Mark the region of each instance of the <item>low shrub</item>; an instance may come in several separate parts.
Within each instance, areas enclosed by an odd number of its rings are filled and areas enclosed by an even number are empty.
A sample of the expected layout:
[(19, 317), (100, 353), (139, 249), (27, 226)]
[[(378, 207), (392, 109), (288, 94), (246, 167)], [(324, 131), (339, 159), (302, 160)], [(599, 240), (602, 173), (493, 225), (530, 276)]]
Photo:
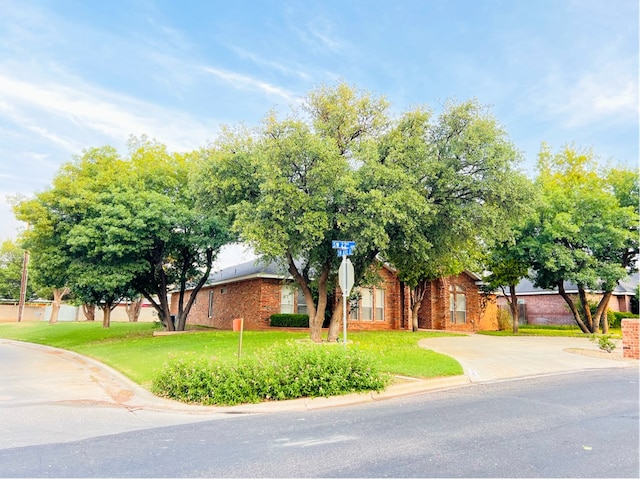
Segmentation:
[(622, 319), (627, 318), (637, 318), (640, 316), (631, 312), (623, 312), (607, 311), (607, 318), (610, 328), (619, 329), (621, 328), (621, 323)]
[(512, 326), (513, 322), (512, 321), (510, 312), (505, 308), (498, 308), (497, 314), (498, 330), (503, 331), (512, 330)]
[(267, 350), (236, 366), (216, 364), (213, 360), (194, 356), (184, 356), (167, 363), (153, 381), (152, 391), (161, 396), (185, 402), (209, 405), (233, 405), (243, 403), (254, 403), (264, 400), (283, 400), (304, 397), (325, 397), (363, 391), (380, 391), (390, 382), (390, 376), (379, 371), (377, 363), (369, 356), (358, 350), (345, 350), (337, 346), (310, 344), (287, 343)]
[(611, 353), (616, 347), (615, 343), (611, 339), (611, 335), (595, 335), (595, 334), (590, 337), (591, 341), (597, 344), (600, 349), (609, 353)]
[(276, 327), (290, 327), (309, 328), (309, 318), (308, 314), (292, 314), (278, 313), (270, 316), (270, 325)]

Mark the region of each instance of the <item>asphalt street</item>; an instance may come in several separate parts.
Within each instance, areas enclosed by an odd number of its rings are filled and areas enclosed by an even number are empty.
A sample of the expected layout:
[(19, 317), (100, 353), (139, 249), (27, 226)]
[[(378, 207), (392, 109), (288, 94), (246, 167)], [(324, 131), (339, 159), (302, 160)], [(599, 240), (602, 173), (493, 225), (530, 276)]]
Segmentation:
[[(619, 347), (616, 354), (598, 354), (598, 347), (586, 338), (502, 337), (470, 335), (422, 339), (421, 346), (456, 358), (464, 368), (465, 376), (419, 381), (409, 380), (391, 387), (382, 394), (355, 394), (332, 398), (320, 398), (238, 406), (230, 408), (192, 406), (159, 398), (135, 384), (119, 373), (101, 363), (75, 353), (39, 345), (0, 339), (0, 364), (4, 365), (0, 379), (0, 448), (76, 440), (97, 435), (222, 418), (229, 414), (308, 410), (347, 405), (466, 385), (470, 382), (484, 382), (602, 368), (638, 368), (638, 361), (623, 360)], [(592, 357), (578, 352), (596, 354)]]
[(636, 477), (640, 472), (638, 462), (638, 375), (632, 368), (615, 368), (549, 375), (536, 378), (471, 384), (465, 387), (343, 407), (303, 411), (286, 411), (269, 414), (229, 415), (222, 419), (181, 425), (149, 428), (67, 442), (59, 442), (0, 450), (0, 476), (5, 477)]

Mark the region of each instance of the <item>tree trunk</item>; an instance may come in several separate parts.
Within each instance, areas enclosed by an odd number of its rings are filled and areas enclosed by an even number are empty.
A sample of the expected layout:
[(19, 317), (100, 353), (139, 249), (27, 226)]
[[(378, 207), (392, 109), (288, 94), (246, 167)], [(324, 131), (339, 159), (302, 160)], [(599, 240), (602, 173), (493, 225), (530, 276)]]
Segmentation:
[(574, 319), (582, 331), (584, 333), (588, 334), (591, 332), (584, 323), (580, 317), (579, 311), (577, 309), (571, 297), (565, 292), (564, 288), (563, 281), (559, 281), (557, 285), (559, 293), (565, 301), (569, 307), (573, 315)]
[(417, 333), (419, 326), (418, 317), (418, 313), (427, 290), (427, 288), (429, 281), (425, 279), (419, 281), (417, 285), (411, 289), (410, 299), (411, 299), (412, 330), (412, 331)]
[(53, 324), (57, 322), (60, 308), (63, 297), (71, 291), (67, 286), (62, 288), (54, 288), (53, 291), (54, 301), (53, 299), (50, 321), (49, 319), (49, 324)]
[[(199, 292), (209, 278), (213, 260), (213, 248), (206, 249), (206, 261), (207, 267), (196, 285), (189, 293), (189, 297), (185, 306), (184, 301), (184, 296), (186, 289), (186, 279), (183, 275), (180, 286), (181, 287), (178, 304), (178, 311), (176, 312), (174, 328), (177, 331), (185, 331), (188, 315), (196, 299)], [(191, 261), (187, 251), (183, 252), (184, 259), (182, 267), (184, 272), (191, 266)], [(166, 298), (166, 290), (164, 295)]]
[(419, 310), (421, 306), (422, 301), (414, 302), (411, 306), (412, 326), (412, 330), (413, 332), (417, 332), (419, 328), (418, 315)]
[(95, 304), (84, 304), (82, 305), (83, 313), (87, 321), (95, 321), (95, 308), (96, 308)]
[(519, 318), (519, 310), (517, 300), (516, 290), (515, 289), (516, 285), (512, 284), (513, 285), (509, 285), (509, 290), (510, 298), (509, 305), (512, 313), (513, 329), (512, 329), (514, 334), (518, 334)]
[(110, 317), (112, 309), (110, 304), (106, 303), (104, 306), (100, 306), (103, 312), (103, 320), (102, 327), (105, 328), (109, 328), (110, 326)]
[(135, 300), (126, 304), (125, 307), (128, 317), (129, 322), (137, 322), (139, 318), (142, 303), (143, 299), (139, 298)]
[(331, 316), (327, 340), (329, 342), (337, 342), (341, 329), (343, 317), (343, 298), (341, 295), (336, 304)]
[(609, 325), (607, 315), (608, 304), (612, 295), (612, 290), (610, 291), (605, 291), (599, 303), (594, 316), (594, 319), (596, 326), (601, 325), (603, 335), (604, 334), (608, 334), (609, 330)]
[(579, 298), (580, 302), (584, 311), (585, 319), (586, 319), (585, 324), (591, 333), (596, 333), (598, 330), (598, 326), (593, 320), (590, 307), (584, 286), (578, 284), (578, 288)]
[(314, 342), (322, 342), (322, 328), (327, 302), (327, 280), (329, 276), (331, 265), (331, 258), (328, 258), (323, 265), (318, 278), (318, 299), (317, 304), (314, 302), (312, 293), (310, 289), (308, 280), (298, 269), (291, 254), (287, 252), (288, 269), (300, 287), (305, 297), (309, 314), (310, 339)]

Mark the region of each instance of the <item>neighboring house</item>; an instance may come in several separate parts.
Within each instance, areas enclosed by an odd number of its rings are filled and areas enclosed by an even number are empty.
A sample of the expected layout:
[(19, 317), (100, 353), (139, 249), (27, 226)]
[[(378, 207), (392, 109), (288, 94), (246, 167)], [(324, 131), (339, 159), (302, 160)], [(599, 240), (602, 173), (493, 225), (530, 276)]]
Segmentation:
[[(213, 274), (199, 293), (189, 315), (188, 323), (223, 329), (232, 329), (233, 319), (243, 317), (245, 329), (264, 329), (270, 327), (270, 316), (275, 313), (307, 313), (307, 306), (300, 290), (287, 274), (274, 263), (264, 264), (258, 260), (230, 267)], [(497, 329), (495, 298), (481, 294), (478, 287), (480, 282), (478, 277), (468, 272), (455, 277), (443, 278), (433, 282), (419, 312), (419, 328), (470, 331), (481, 329)], [(410, 295), (408, 287), (398, 280), (396, 272), (388, 266), (380, 266), (380, 282), (376, 286), (358, 289), (358, 301), (349, 305), (348, 330), (407, 330), (411, 328)], [(177, 311), (178, 292), (171, 295), (171, 312)]]
[[(559, 294), (556, 287), (552, 290), (547, 290), (534, 286), (531, 280), (523, 279), (516, 287), (516, 292), (520, 309), (521, 323), (528, 324), (555, 324), (559, 325), (575, 323), (573, 316), (564, 300)], [(619, 283), (613, 292), (608, 305), (609, 311), (632, 312), (637, 313), (637, 306), (633, 301), (639, 282), (639, 273), (635, 273)], [(578, 304), (578, 290), (577, 285), (565, 282), (565, 291), (576, 299)], [(588, 291), (588, 297), (594, 301), (599, 301), (601, 297), (601, 292), (593, 291)], [(497, 298), (498, 307), (507, 307), (506, 299), (500, 294)]]

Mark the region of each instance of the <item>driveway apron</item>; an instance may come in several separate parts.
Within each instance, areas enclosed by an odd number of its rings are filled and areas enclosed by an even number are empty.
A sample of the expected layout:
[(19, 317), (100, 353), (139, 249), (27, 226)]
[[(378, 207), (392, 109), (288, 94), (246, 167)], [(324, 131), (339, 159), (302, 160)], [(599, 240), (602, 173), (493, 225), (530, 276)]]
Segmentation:
[(471, 334), (462, 336), (426, 338), (420, 341), (420, 346), (455, 358), (460, 363), (471, 382), (482, 382), (561, 373), (590, 369), (613, 368), (637, 366), (638, 360), (623, 360), (622, 355), (622, 345), (619, 340), (613, 354), (602, 351), (587, 338), (524, 336), (512, 337)]

